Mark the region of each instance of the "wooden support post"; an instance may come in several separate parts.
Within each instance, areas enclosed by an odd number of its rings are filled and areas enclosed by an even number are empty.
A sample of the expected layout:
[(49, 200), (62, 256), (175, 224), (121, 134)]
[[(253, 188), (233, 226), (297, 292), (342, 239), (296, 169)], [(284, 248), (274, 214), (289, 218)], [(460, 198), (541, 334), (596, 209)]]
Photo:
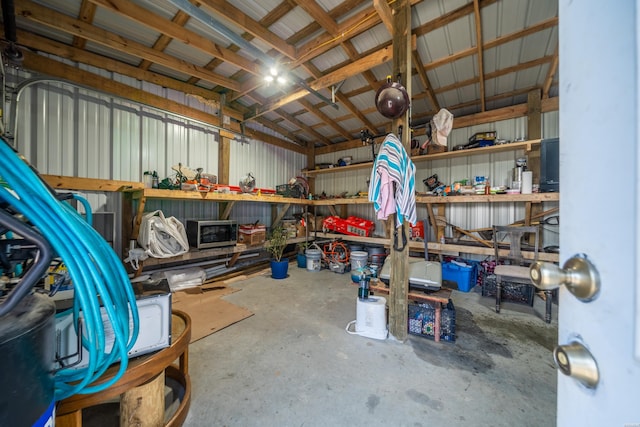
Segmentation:
[(132, 239), (137, 239), (138, 236), (141, 223), (144, 212), (146, 201), (146, 196), (145, 198), (143, 194), (139, 199), (135, 222), (131, 236)]
[(146, 383), (137, 387), (128, 390), (122, 394), (120, 405), (120, 426), (153, 427), (164, 426), (164, 397), (165, 375), (163, 371)]
[[(528, 92), (527, 109), (528, 128), (527, 131), (527, 139), (540, 139), (542, 135), (541, 110), (541, 90), (537, 89)], [(527, 153), (527, 169), (533, 172), (533, 183), (539, 183), (540, 179), (540, 149), (539, 145)], [(542, 211), (542, 204), (539, 203), (531, 205), (529, 202), (526, 207), (525, 216), (525, 225), (529, 225), (531, 216), (538, 214)], [(530, 236), (529, 244), (533, 244), (533, 236)], [(542, 244), (542, 238), (540, 238), (540, 244)]]
[(527, 139), (530, 140), (541, 139), (541, 117), (541, 92), (539, 88), (528, 92), (527, 109), (527, 116), (528, 120), (527, 133)]
[[(219, 184), (230, 184), (230, 167), (229, 169), (230, 161), (230, 148), (231, 140), (228, 136), (223, 136), (221, 132), (218, 153), (218, 171), (217, 180)], [(220, 212), (219, 212), (221, 218), (223, 214), (222, 206), (219, 206)], [(225, 134), (229, 134), (226, 131)]]
[[(405, 241), (409, 242), (409, 224), (405, 222), (396, 230), (395, 215), (390, 220), (394, 222), (391, 240), (391, 265), (389, 297), (389, 331), (397, 340), (402, 341), (406, 340), (408, 334), (407, 330), (408, 320), (408, 290), (409, 252), (408, 245), (404, 245), (399, 251), (394, 246), (394, 232), (397, 231), (397, 244), (402, 246), (403, 234)], [(394, 76), (400, 75), (410, 100), (411, 98), (411, 9), (409, 0), (400, 0), (396, 2), (393, 14), (393, 64)], [(402, 142), (406, 151), (410, 154), (410, 145), (411, 133), (409, 128), (410, 118), (410, 107), (403, 116), (393, 121), (393, 133), (397, 132), (400, 126), (403, 126)]]

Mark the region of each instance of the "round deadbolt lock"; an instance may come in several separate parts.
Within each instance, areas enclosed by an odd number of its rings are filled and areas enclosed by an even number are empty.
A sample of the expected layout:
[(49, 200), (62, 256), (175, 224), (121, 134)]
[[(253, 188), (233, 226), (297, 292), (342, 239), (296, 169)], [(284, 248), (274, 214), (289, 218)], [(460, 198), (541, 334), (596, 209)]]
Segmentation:
[(594, 388), (598, 385), (599, 379), (599, 373), (597, 364), (593, 356), (583, 344), (577, 341), (574, 341), (568, 344), (556, 346), (553, 353), (555, 363), (560, 372), (573, 378), (583, 385), (588, 388)]

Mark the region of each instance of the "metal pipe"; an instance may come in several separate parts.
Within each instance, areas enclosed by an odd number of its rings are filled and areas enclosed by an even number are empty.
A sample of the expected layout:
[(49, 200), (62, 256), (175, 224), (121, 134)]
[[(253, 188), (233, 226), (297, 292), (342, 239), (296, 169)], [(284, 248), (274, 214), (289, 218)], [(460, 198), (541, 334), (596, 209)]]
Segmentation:
[[(103, 91), (98, 90), (92, 87), (78, 84), (64, 79), (48, 77), (36, 77), (25, 80), (17, 85), (14, 91), (15, 95), (15, 101), (12, 100), (10, 107), (10, 119), (14, 125), (7, 128), (13, 129), (13, 134), (9, 136), (5, 134), (5, 138), (15, 140), (17, 136), (18, 119), (16, 114), (19, 101), (23, 91), (30, 86), (41, 83), (62, 83), (76, 88), (85, 89), (96, 93), (105, 95), (115, 99), (119, 99), (124, 101), (131, 102), (131, 100), (124, 97), (119, 96)], [(152, 105), (136, 101), (138, 104), (159, 112), (166, 114), (211, 128), (228, 132), (244, 137), (243, 133), (228, 129), (199, 120), (156, 107)]]

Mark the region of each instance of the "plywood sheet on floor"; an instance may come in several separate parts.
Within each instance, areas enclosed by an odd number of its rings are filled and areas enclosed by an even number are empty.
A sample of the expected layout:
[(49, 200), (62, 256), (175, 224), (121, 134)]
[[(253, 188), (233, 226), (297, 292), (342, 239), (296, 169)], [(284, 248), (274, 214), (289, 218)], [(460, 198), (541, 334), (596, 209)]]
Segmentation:
[(173, 309), (186, 312), (191, 317), (192, 323), (192, 334), (191, 343), (225, 328), (233, 324), (253, 315), (253, 313), (246, 309), (225, 301), (220, 297), (238, 291), (238, 289), (223, 286), (206, 285), (202, 287), (194, 288), (183, 291), (175, 292), (172, 297), (172, 305)]

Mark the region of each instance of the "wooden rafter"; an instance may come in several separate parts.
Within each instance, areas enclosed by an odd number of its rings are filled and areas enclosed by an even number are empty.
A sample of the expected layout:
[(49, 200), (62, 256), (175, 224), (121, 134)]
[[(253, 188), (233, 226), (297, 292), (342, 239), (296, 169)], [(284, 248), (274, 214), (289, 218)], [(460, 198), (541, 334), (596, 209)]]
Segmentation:
[(347, 131), (342, 128), (333, 120), (321, 111), (319, 107), (315, 106), (309, 101), (303, 98), (297, 101), (310, 113), (317, 116), (324, 124), (329, 126), (333, 128), (337, 133), (347, 140), (351, 139), (353, 137)]
[[(231, 50), (216, 44), (202, 36), (184, 28), (182, 21), (186, 22), (188, 17), (183, 17), (179, 14), (173, 19), (179, 22), (170, 21), (139, 6), (128, 0), (90, 0), (99, 6), (139, 23), (158, 32), (166, 37), (166, 44), (173, 38), (194, 47), (207, 54), (221, 59), (256, 75), (260, 74), (260, 70), (255, 63), (236, 53)], [(233, 82), (239, 87), (237, 82)]]
[[(86, 64), (112, 72), (153, 83), (163, 87), (167, 87), (188, 94), (198, 95), (210, 100), (220, 101), (220, 94), (201, 87), (191, 85), (184, 82), (141, 69), (130, 65), (79, 49), (30, 33), (18, 30), (17, 34), (21, 45), (34, 50), (51, 53), (60, 57), (65, 57), (77, 62)], [(233, 116), (236, 117), (242, 117), (241, 113)], [(74, 76), (67, 76), (71, 81)], [(38, 61), (37, 57), (32, 61)]]
[(172, 57), (133, 41), (88, 24), (27, 0), (25, 0), (14, 6), (17, 14), (34, 22), (64, 31), (72, 35), (85, 38), (94, 42), (139, 58), (148, 60), (179, 72), (189, 75), (195, 75), (206, 81), (224, 86), (233, 90), (239, 90), (239, 84), (231, 79), (211, 72), (203, 68)]
[[(173, 38), (166, 34), (162, 33), (153, 45), (152, 48), (159, 51), (164, 51), (173, 39)], [(190, 18), (190, 16), (182, 11), (178, 11), (174, 16), (171, 21), (173, 23), (183, 28)], [(139, 64), (139, 68), (146, 70), (153, 64), (148, 60), (144, 60)], [(206, 66), (204, 67), (211, 70), (213, 69)]]
[(391, 9), (388, 4), (386, 0), (373, 0), (373, 5), (386, 29), (388, 30), (389, 34), (393, 35), (393, 17)]
[[(87, 0), (82, 0), (80, 11), (78, 15), (78, 19), (88, 24), (92, 23), (94, 18), (96, 9), (95, 5), (91, 3)], [(76, 36), (74, 36), (72, 44), (75, 48), (82, 49), (86, 46), (86, 39)]]
[[(369, 68), (389, 60), (391, 56), (391, 52), (387, 48), (356, 61), (338, 71), (326, 75), (316, 80), (309, 85), (312, 89), (317, 90), (328, 87), (356, 74), (357, 74), (363, 69)], [(282, 106), (299, 99), (308, 94), (307, 90), (300, 90), (288, 95), (282, 97), (264, 106), (257, 112), (255, 116), (250, 118), (258, 117), (266, 112), (274, 110)]]
[(271, 48), (291, 59), (296, 58), (296, 49), (283, 40), (256, 21), (225, 0), (198, 0), (204, 9), (208, 9), (239, 26), (257, 38), (268, 44)]
[[(73, 15), (59, 12), (55, 0), (21, 0), (15, 4), (19, 22), (29, 21), (55, 29), (46, 33), (18, 31), (18, 45), (197, 96), (219, 104), (223, 113), (241, 121), (255, 120), (297, 145), (309, 147), (319, 143), (329, 147), (348, 141), (362, 129), (352, 123), (356, 119), (373, 132), (388, 127), (388, 120), (373, 122), (368, 117), (379, 117), (374, 104), (355, 107), (354, 97), (370, 97), (385, 80), (377, 78), (375, 66), (391, 61), (391, 55), (386, 55), (391, 43), (384, 39), (366, 51), (360, 53), (351, 40), (382, 23), (389, 29), (399, 0), (341, 0), (333, 9), (326, 11), (318, 0), (281, 0), (257, 18), (258, 10), (250, 10), (243, 0), (189, 0), (222, 22), (229, 22), (231, 28), (249, 42), (256, 41), (263, 51), (265, 45), (271, 49), (261, 58), (247, 57), (243, 43), (222, 43), (189, 30), (190, 15), (180, 10), (171, 17), (157, 13), (143, 3), (120, 0), (71, 0), (76, 11)], [(412, 121), (419, 123), (440, 109), (437, 96), (469, 85), (479, 85), (479, 99), (446, 106), (449, 110), (474, 109), (485, 111), (489, 102), (523, 95), (523, 88), (488, 97), (485, 86), (492, 79), (539, 65), (545, 65), (546, 77), (529, 90), (541, 90), (543, 101), (547, 99), (558, 73), (558, 48), (554, 54), (488, 73), (484, 72), (483, 53), (490, 49), (558, 26), (558, 17), (551, 17), (509, 34), (487, 41), (482, 40), (482, 10), (498, 0), (472, 0), (464, 5), (411, 29), (414, 43), (410, 56), (415, 66), (414, 75), (421, 91), (412, 95), (412, 102), (421, 108), (413, 109)], [(303, 89), (267, 98), (259, 96), (264, 60), (279, 60), (292, 73), (311, 76), (305, 81), (311, 89), (325, 93), (347, 79), (348, 93), (338, 89), (333, 94), (340, 107), (339, 117), (322, 112), (328, 102), (319, 102)], [(425, 51), (416, 49), (415, 39), (471, 15), (475, 24), (476, 45), (464, 48), (445, 57), (426, 60)], [(478, 72), (475, 78), (432, 88), (429, 71), (476, 54)], [(134, 24), (152, 29), (131, 40), (104, 29), (117, 28), (93, 22), (101, 8)], [(297, 7), (312, 18), (307, 26), (282, 39), (282, 26)], [(192, 64), (167, 49), (174, 40), (202, 52), (205, 65)], [(348, 58), (337, 65), (327, 52), (340, 46)], [(140, 62), (133, 61), (105, 57), (112, 51), (122, 52), (122, 57), (136, 57)], [(350, 78), (360, 74), (366, 83), (354, 89)], [(321, 121), (305, 125), (303, 115), (311, 113)], [(55, 41), (57, 34), (73, 36), (73, 41)], [(102, 56), (85, 50), (101, 44)], [(300, 109), (281, 108), (297, 100)], [(157, 31), (157, 37), (148, 43), (148, 34)], [(167, 76), (151, 70), (172, 70)], [(30, 56), (30, 63), (40, 61), (39, 56)], [(321, 63), (333, 63), (329, 68), (318, 68)], [(425, 0), (406, 0), (412, 6)], [(325, 54), (327, 58), (315, 59)]]
[(435, 110), (440, 110), (440, 106), (429, 80), (425, 70), (422, 65), (422, 61), (418, 51), (414, 50), (412, 53), (412, 57), (415, 68), (424, 87), (427, 96), (431, 104)]
[(330, 34), (334, 36), (338, 34), (339, 29), (337, 23), (332, 19), (330, 15), (325, 12), (315, 1), (303, 0), (292, 0), (307, 13), (324, 29)]

